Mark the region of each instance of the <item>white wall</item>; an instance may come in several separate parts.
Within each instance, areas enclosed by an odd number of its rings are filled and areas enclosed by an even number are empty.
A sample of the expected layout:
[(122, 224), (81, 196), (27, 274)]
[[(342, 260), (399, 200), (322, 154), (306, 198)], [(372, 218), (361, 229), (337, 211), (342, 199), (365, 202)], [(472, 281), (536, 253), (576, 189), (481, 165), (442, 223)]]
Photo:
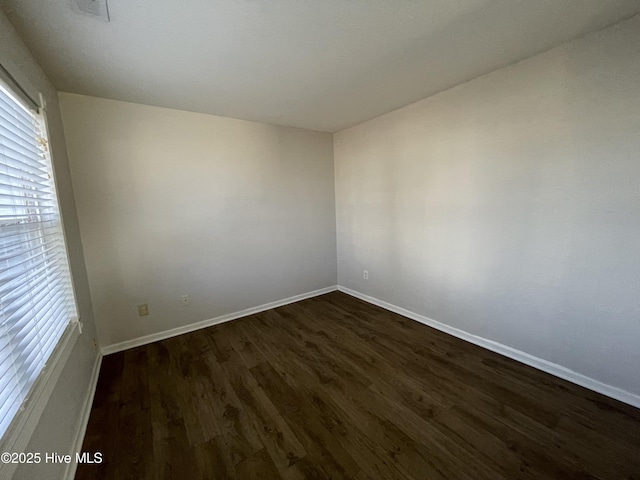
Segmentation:
[[(80, 424), (83, 405), (88, 394), (92, 371), (98, 353), (93, 346), (95, 331), (92, 308), (79, 231), (65, 143), (56, 92), (4, 14), (0, 10), (0, 61), (22, 85), (37, 97), (38, 92), (43, 93), (47, 106), (47, 117), (52, 155), (70, 258), (71, 269), (81, 318), (84, 325), (84, 332), (76, 342), (37, 426), (25, 451), (34, 452), (54, 452), (65, 454), (70, 452)], [(25, 464), (18, 467), (13, 479), (58, 479), (63, 475), (66, 465)]]
[[(635, 394), (640, 394), (640, 127), (640, 15), (625, 22), (336, 134), (335, 141), (339, 284), (489, 340), (499, 342)], [(369, 270), (369, 281), (363, 279), (363, 269)]]
[[(332, 138), (329, 134), (70, 94), (59, 94), (77, 201), (81, 231), (100, 343), (103, 347), (197, 322), (336, 284), (335, 205)], [(149, 303), (150, 316), (138, 317), (137, 304)], [(191, 306), (181, 306), (182, 294), (190, 294)]]

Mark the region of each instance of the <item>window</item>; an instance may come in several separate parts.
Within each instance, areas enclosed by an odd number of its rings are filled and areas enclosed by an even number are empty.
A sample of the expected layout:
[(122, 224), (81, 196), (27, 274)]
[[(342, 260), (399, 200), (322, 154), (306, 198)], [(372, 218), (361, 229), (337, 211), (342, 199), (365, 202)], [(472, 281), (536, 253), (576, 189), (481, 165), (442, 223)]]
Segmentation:
[(43, 116), (27, 107), (4, 83), (0, 82), (0, 402), (0, 438), (4, 435), (17, 413), (25, 404), (36, 381), (47, 365), (49, 358), (71, 322), (77, 320), (77, 312), (68, 264), (67, 255)]

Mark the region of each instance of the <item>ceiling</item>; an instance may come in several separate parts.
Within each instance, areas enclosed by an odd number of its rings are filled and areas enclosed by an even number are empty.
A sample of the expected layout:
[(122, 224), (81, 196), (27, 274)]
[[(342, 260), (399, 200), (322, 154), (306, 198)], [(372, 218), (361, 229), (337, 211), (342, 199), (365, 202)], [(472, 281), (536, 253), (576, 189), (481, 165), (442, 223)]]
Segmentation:
[(56, 87), (62, 91), (331, 132), (346, 128), (529, 56), (624, 19), (640, 11), (639, 0), (188, 0), (109, 0), (110, 24), (78, 12), (71, 0), (0, 0), (1, 6)]

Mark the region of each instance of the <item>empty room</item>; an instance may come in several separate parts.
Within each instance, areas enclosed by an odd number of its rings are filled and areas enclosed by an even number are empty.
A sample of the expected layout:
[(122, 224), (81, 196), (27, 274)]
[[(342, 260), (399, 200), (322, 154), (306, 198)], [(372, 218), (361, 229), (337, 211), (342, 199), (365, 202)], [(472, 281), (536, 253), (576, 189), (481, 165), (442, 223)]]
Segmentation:
[(623, 0), (0, 0), (0, 480), (305, 480), (640, 480), (640, 1)]

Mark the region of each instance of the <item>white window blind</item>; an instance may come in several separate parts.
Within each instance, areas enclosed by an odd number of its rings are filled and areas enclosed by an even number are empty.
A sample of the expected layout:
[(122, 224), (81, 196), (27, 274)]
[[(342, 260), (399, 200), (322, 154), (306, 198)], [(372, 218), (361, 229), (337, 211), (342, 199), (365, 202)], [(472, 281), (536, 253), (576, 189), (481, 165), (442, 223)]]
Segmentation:
[(17, 413), (25, 403), (34, 384), (69, 323), (77, 318), (76, 304), (71, 283), (66, 250), (46, 136), (44, 117), (28, 108), (0, 81), (0, 331), (0, 437), (4, 435)]

